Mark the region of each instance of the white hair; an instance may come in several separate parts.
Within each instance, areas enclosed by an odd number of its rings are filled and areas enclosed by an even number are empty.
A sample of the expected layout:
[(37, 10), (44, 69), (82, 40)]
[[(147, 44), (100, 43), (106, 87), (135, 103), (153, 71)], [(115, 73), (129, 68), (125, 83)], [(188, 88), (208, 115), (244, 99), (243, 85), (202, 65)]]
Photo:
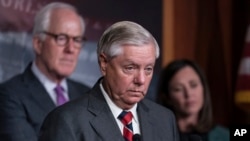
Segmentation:
[[(41, 32), (46, 31), (47, 31), (50, 25), (50, 21), (51, 19), (50, 17), (53, 10), (58, 9), (69, 9), (77, 13), (78, 15), (77, 9), (71, 5), (66, 3), (60, 2), (52, 2), (44, 7), (39, 11), (38, 12), (35, 17), (34, 22), (33, 35), (35, 35), (39, 34), (40, 38), (43, 39), (46, 37), (42, 34), (40, 34)], [(84, 33), (85, 29), (86, 26), (83, 18), (79, 15), (80, 20), (82, 28), (83, 29), (82, 33)]]
[(155, 56), (158, 58), (160, 53), (159, 45), (158, 44), (154, 37), (151, 35), (149, 31), (148, 31), (140, 25), (136, 23), (128, 21), (122, 21), (114, 24), (107, 29), (105, 31), (101, 37), (98, 43), (97, 54), (98, 58), (103, 52), (107, 57), (111, 58), (116, 56), (123, 52), (122, 51), (122, 45), (132, 45), (139, 46), (147, 44), (153, 44), (155, 48), (156, 52)]

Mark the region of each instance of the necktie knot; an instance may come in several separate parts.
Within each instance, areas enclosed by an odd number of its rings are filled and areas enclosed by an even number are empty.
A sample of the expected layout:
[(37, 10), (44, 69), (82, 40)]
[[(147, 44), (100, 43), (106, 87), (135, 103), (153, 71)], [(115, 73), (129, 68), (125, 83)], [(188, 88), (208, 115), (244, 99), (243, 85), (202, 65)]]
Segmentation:
[(133, 115), (131, 112), (123, 111), (122, 112), (118, 117), (123, 124), (124, 126), (123, 131), (123, 135), (126, 141), (132, 141), (133, 133), (132, 121)]
[(133, 116), (131, 112), (123, 111), (122, 112), (118, 117), (124, 125), (128, 125), (129, 124), (132, 122), (132, 118)]
[(57, 85), (55, 88), (56, 93), (63, 93), (64, 90), (62, 86), (61, 85)]
[(57, 85), (54, 90), (55, 90), (56, 94), (57, 106), (59, 106), (67, 102), (67, 101), (63, 94), (64, 90), (62, 86), (61, 85)]

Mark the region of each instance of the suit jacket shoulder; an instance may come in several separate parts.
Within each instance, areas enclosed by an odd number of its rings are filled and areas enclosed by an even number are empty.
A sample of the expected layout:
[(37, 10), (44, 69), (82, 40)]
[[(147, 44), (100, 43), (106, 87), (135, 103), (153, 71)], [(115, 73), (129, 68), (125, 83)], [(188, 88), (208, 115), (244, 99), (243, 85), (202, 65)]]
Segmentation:
[[(31, 65), (29, 65), (23, 73), (15, 76), (12, 78), (0, 84), (0, 139), (7, 140), (18, 141), (23, 140), (28, 141), (32, 141), (37, 140), (38, 134), (43, 121), (49, 112), (56, 107), (46, 90), (42, 84), (35, 76), (31, 70)], [(83, 95), (88, 91), (89, 87), (69, 79), (67, 81), (69, 96), (70, 100), (75, 99)]]
[(73, 90), (70, 88), (74, 88), (77, 92), (81, 93), (85, 93), (89, 91), (91, 89), (86, 85), (71, 79), (67, 79), (67, 82), (70, 90)]
[(44, 118), (51, 109), (55, 107), (52, 101), (50, 101), (49, 96), (45, 95), (46, 91), (38, 80), (33, 74), (30, 69), (30, 67), (27, 67), (23, 74), (19, 74), (8, 80), (0, 84), (0, 138), (7, 141), (9, 140), (16, 141), (22, 140), (31, 141), (37, 140), (37, 134)]

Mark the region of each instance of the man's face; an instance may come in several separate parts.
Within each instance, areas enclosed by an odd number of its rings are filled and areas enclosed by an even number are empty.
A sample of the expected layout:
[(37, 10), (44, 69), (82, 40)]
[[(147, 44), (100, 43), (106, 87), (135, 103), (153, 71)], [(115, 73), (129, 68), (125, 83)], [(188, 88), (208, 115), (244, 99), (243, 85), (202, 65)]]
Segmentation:
[(120, 108), (124, 109), (128, 109), (132, 107), (136, 103), (143, 99), (147, 92), (153, 74), (153, 70), (155, 63), (156, 56), (155, 55), (155, 50), (154, 46), (150, 44), (151, 45), (144, 45), (141, 47), (126, 45), (126, 47), (123, 47), (123, 53), (115, 57), (108, 61), (106, 57), (102, 57), (106, 59), (101, 59), (101, 69), (104, 76), (104, 87), (110, 97)]
[[(76, 66), (79, 54), (81, 49), (80, 48), (75, 42), (72, 38), (70, 38), (67, 44), (62, 46), (57, 44), (55, 37), (52, 36), (45, 33), (46, 37), (44, 41), (39, 40), (41, 41), (36, 40), (34, 43), (35, 48), (37, 56), (37, 62), (36, 62), (38, 66), (41, 70), (45, 74), (52, 79), (59, 77), (60, 78), (66, 77), (70, 75), (74, 70)], [(66, 35), (70, 37), (82, 37), (82, 28), (79, 17), (73, 12), (69, 10), (65, 9), (57, 9), (52, 13), (51, 18), (51, 23), (49, 27), (47, 32), (58, 35), (62, 34)]]

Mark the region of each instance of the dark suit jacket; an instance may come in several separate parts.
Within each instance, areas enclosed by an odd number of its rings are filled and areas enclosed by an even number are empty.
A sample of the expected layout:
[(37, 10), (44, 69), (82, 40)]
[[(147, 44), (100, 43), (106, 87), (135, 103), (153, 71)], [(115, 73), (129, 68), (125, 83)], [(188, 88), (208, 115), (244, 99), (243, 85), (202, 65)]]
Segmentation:
[[(70, 102), (56, 109), (48, 115), (42, 127), (41, 131), (41, 135), (38, 141), (124, 141), (123, 137), (115, 120), (110, 109), (109, 108), (101, 91), (99, 86), (100, 80), (98, 81), (89, 93), (78, 99)], [(138, 107), (137, 109), (140, 125), (141, 135), (143, 141), (175, 141), (179, 140), (179, 136), (177, 132), (177, 128), (174, 115), (171, 111), (161, 106), (146, 99), (145, 99), (138, 103)]]
[[(7, 141), (38, 141), (38, 134), (43, 121), (49, 112), (56, 108), (55, 104), (53, 102), (45, 89), (38, 79), (35, 76), (31, 70), (31, 65), (29, 65), (23, 74), (18, 75), (4, 83), (0, 84), (0, 140)], [(69, 96), (70, 100), (77, 98), (81, 95), (85, 93), (90, 89), (86, 86), (68, 79), (67, 83), (69, 91)]]

